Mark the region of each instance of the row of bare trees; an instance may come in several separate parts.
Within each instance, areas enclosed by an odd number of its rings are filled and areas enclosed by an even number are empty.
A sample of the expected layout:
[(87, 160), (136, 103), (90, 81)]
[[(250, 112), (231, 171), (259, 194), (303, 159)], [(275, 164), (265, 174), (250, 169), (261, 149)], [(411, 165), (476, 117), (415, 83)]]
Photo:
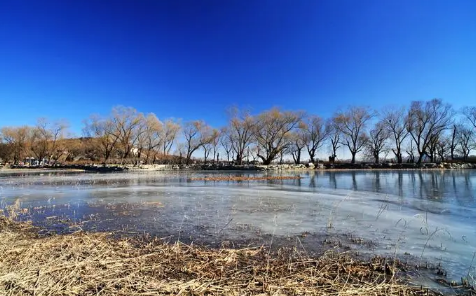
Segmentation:
[(141, 159), (144, 158), (147, 163), (156, 161), (158, 155), (168, 155), (180, 129), (180, 124), (173, 120), (160, 121), (153, 113), (145, 115), (130, 107), (124, 107), (121, 106), (113, 108), (111, 114), (106, 117), (101, 117), (97, 115), (93, 115), (84, 122), (83, 134), (89, 142), (89, 146), (95, 149), (96, 158), (101, 158), (105, 164), (111, 158), (118, 159), (121, 164), (133, 158)]
[(0, 159), (11, 161), (14, 163), (22, 162), (26, 157), (33, 157), (41, 161), (46, 161), (50, 163), (54, 163), (60, 158), (62, 149), (59, 142), (64, 138), (68, 125), (65, 121), (51, 122), (44, 118), (40, 118), (35, 126), (6, 127), (0, 128)]
[(189, 164), (201, 150), (199, 157), (205, 162), (218, 160), (221, 151), (226, 160), (241, 164), (246, 160), (259, 161), (266, 165), (289, 156), (296, 163), (301, 163), (305, 154), (311, 162), (316, 162), (319, 155), (330, 155), (331, 160), (336, 159), (339, 148), (347, 150), (353, 164), (360, 154), (362, 159), (378, 163), (381, 157), (390, 155), (398, 164), (407, 161), (420, 163), (425, 160), (434, 161), (461, 158), (466, 160), (475, 147), (476, 107), (467, 107), (457, 112), (440, 98), (427, 101), (413, 101), (409, 107), (387, 108), (378, 112), (367, 107), (353, 106), (338, 111), (330, 118), (326, 119), (300, 111), (283, 111), (276, 107), (253, 116), (249, 111), (235, 107), (228, 110), (228, 121), (225, 127), (215, 129), (202, 120), (183, 122), (172, 119), (161, 121), (153, 113), (144, 114), (130, 107), (114, 107), (109, 115), (105, 117), (94, 115), (85, 120), (82, 139), (67, 137), (67, 125), (64, 121), (54, 122), (41, 118), (35, 126), (6, 127), (0, 128), (0, 159), (18, 164), (28, 156), (51, 163), (59, 161), (75, 161), (82, 159), (93, 161), (122, 163), (139, 162), (149, 163), (181, 161)]

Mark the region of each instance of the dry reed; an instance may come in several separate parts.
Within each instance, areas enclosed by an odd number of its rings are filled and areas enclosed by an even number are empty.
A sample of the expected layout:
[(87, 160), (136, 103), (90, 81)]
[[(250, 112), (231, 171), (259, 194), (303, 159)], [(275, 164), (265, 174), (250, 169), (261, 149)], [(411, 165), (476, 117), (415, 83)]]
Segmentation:
[[(436, 292), (420, 287), (410, 286), (404, 277), (406, 266), (394, 258), (375, 257), (369, 260), (360, 260), (348, 253), (329, 251), (318, 257), (309, 256), (306, 252), (294, 248), (284, 247), (274, 252), (264, 247), (239, 249), (214, 249), (180, 243), (168, 244), (159, 239), (119, 238), (110, 233), (91, 233), (79, 231), (72, 234), (41, 237), (31, 223), (21, 223), (15, 221), (22, 209), (18, 198), (13, 205), (6, 208), (7, 217), (3, 216), (0, 207), (0, 295), (441, 295)], [(191, 180), (229, 181), (297, 179), (301, 177), (219, 177), (199, 178)], [(468, 291), (467, 295), (476, 295), (474, 288), (464, 286)], [(153, 206), (162, 207), (161, 202), (147, 202)], [(331, 211), (331, 217), (339, 206), (340, 200)], [(443, 279), (442, 285), (454, 286)], [(437, 230), (428, 237), (427, 243), (436, 232), (441, 230)]]
[(38, 236), (35, 228), (31, 224), (15, 222), (5, 217), (0, 217), (0, 295), (274, 295), (437, 295), (429, 290), (409, 286), (400, 281), (398, 276), (400, 265), (377, 256), (369, 261), (360, 261), (345, 253), (327, 252), (319, 258), (310, 257), (292, 248), (283, 248), (273, 254), (264, 248), (232, 249), (212, 249), (178, 243), (166, 244), (157, 239), (147, 241), (128, 238), (112, 238), (108, 233), (92, 233), (78, 232), (67, 235)]

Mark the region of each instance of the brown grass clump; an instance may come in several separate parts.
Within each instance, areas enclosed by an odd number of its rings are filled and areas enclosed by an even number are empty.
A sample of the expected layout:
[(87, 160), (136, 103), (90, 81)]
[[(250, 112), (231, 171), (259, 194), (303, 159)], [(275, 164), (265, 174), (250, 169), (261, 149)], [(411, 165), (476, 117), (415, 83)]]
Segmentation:
[(254, 181), (273, 180), (287, 180), (300, 179), (303, 177), (297, 176), (256, 176), (258, 177), (232, 176), (226, 175), (224, 176), (203, 177), (201, 178), (192, 178), (189, 180), (194, 181)]
[(368, 262), (358, 261), (348, 255), (329, 252), (319, 258), (306, 257), (292, 249), (283, 249), (273, 254), (263, 248), (236, 249), (210, 249), (182, 244), (165, 244), (157, 240), (146, 242), (135, 239), (115, 239), (104, 233), (89, 233), (79, 232), (68, 235), (55, 235), (47, 237), (39, 237), (31, 225), (12, 222), (0, 216), (0, 295), (271, 295), (435, 295), (430, 292), (407, 286), (399, 282), (394, 275), (397, 271), (393, 266), (388, 266), (383, 258), (376, 258)]

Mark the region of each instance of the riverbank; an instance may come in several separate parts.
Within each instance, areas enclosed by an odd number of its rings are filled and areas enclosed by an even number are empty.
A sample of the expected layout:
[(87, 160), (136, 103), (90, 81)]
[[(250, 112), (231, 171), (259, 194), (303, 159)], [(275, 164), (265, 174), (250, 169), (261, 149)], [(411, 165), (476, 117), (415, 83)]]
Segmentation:
[(440, 295), (425, 288), (410, 286), (405, 276), (410, 267), (401, 262), (379, 257), (368, 260), (360, 260), (345, 252), (328, 251), (317, 257), (313, 257), (295, 248), (283, 248), (271, 251), (264, 247), (239, 249), (221, 248), (216, 249), (178, 243), (168, 245), (159, 239), (129, 238), (114, 238), (110, 233), (91, 233), (80, 231), (66, 235), (39, 236), (36, 228), (27, 223), (20, 223), (0, 216), (0, 294), (11, 295), (131, 295), (181, 294), (186, 295), (382, 295)]
[(457, 170), (476, 169), (476, 164), (470, 163), (443, 163), (424, 163), (420, 164), (410, 163), (404, 163), (400, 164), (394, 163), (383, 163), (379, 164), (371, 163), (359, 163), (355, 164), (345, 163), (321, 163), (317, 165), (309, 164), (286, 164), (258, 165), (248, 164), (244, 165), (216, 164), (169, 165), (165, 164), (141, 165), (109, 165), (105, 166), (101, 165), (71, 165), (36, 167), (6, 167), (0, 168), (0, 173), (47, 172), (94, 172), (98, 173), (119, 172), (175, 171), (267, 171), (318, 171), (363, 170)]

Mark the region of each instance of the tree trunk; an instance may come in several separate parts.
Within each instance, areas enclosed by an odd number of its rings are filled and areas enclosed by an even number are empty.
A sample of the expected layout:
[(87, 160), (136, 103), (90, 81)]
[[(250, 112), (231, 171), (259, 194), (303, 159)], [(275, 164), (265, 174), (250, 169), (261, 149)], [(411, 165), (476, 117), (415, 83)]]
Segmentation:
[(393, 150), (395, 156), (397, 159), (397, 163), (400, 164), (403, 162), (401, 151), (398, 147), (396, 150), (392, 149), (392, 152)]
[(301, 150), (297, 150), (297, 151), (294, 152), (296, 153), (292, 153), (293, 161), (294, 159), (295, 164), (300, 164), (301, 152)]
[(315, 155), (315, 151), (311, 150), (308, 150), (309, 156), (312, 163), (315, 163), (315, 158), (314, 160)]
[(262, 159), (263, 163), (263, 165), (267, 165), (271, 164), (271, 163), (273, 159), (272, 157), (265, 157), (261, 155), (258, 155), (258, 157)]
[(243, 159), (243, 155), (241, 153), (237, 153), (236, 158), (236, 164), (238, 165), (242, 165)]
[(423, 159), (424, 153), (420, 153), (417, 161), (417, 164), (421, 164)]
[(375, 162), (377, 164), (379, 164), (379, 155), (377, 152), (374, 156)]

